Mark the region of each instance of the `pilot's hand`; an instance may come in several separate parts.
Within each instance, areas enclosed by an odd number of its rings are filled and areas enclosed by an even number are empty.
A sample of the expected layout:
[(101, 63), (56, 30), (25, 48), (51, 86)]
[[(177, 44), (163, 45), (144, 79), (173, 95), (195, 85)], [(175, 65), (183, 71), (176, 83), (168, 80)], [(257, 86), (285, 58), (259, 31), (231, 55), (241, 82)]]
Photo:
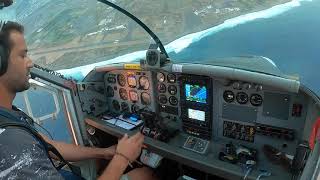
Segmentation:
[(120, 139), (116, 148), (116, 152), (121, 154), (127, 157), (130, 161), (135, 161), (133, 160), (137, 159), (141, 152), (142, 146), (143, 148), (144, 136), (139, 132), (133, 136), (129, 138), (127, 134), (126, 134)]

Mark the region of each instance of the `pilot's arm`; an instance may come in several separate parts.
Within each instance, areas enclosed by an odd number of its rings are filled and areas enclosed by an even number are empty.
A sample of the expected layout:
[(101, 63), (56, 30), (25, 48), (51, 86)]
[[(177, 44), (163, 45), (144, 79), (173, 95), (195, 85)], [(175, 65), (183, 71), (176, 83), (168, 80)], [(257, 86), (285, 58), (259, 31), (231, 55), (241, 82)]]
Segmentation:
[[(65, 143), (52, 140), (43, 135), (44, 140), (54, 146), (58, 150), (65, 160), (70, 161), (79, 161), (81, 160), (97, 158), (112, 159), (107, 167), (99, 178), (100, 179), (119, 180), (122, 175), (130, 162), (134, 161), (140, 154), (142, 149), (144, 140), (144, 136), (139, 132), (130, 138), (125, 134), (119, 142), (117, 146), (112, 146), (108, 148), (98, 148), (84, 147)], [(50, 155), (54, 158), (56, 158), (55, 155)]]
[[(45, 136), (46, 135), (41, 134), (41, 135), (46, 142), (54, 146), (59, 152), (63, 157), (65, 160), (73, 162), (78, 161), (90, 159), (103, 159), (110, 160), (114, 156), (116, 148), (116, 146), (112, 146), (108, 148), (97, 148), (80, 146), (52, 140)], [(50, 154), (51, 157), (55, 159), (59, 159), (54, 154)]]
[(143, 147), (144, 136), (139, 132), (137, 134), (129, 138), (126, 134), (120, 141), (119, 141), (117, 146), (115, 155), (114, 156), (109, 164), (102, 174), (98, 179), (101, 180), (105, 179), (112, 180), (119, 180), (129, 163), (133, 161), (140, 155), (142, 147)]

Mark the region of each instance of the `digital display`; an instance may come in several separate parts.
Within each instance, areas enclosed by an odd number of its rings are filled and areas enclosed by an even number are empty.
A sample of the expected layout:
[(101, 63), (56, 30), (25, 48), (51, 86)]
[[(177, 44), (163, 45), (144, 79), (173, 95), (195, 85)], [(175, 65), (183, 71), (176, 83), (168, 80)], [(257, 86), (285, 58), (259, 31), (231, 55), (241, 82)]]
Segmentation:
[(201, 121), (205, 121), (205, 112), (203, 111), (191, 109), (188, 109), (188, 117), (191, 119), (193, 119)]
[(201, 103), (206, 103), (207, 101), (207, 90), (205, 86), (193, 85), (189, 84), (185, 84), (185, 90), (186, 100), (191, 101), (193, 101)]

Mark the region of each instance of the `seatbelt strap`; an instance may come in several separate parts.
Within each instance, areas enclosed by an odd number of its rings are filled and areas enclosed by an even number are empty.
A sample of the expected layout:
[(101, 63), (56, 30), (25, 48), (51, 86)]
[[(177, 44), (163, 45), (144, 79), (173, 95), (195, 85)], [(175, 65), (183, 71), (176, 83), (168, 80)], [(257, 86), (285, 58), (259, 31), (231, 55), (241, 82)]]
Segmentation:
[(0, 108), (0, 128), (11, 127), (15, 127), (26, 130), (26, 131), (30, 133), (42, 144), (45, 149), (50, 160), (54, 167), (58, 170), (59, 170), (65, 165), (61, 165), (57, 167), (56, 167), (51, 158), (49, 152), (51, 152), (55, 155), (64, 163), (69, 167), (72, 172), (73, 173), (78, 176), (81, 177), (81, 173), (80, 169), (77, 168), (66, 161), (55, 147), (45, 141), (37, 131), (26, 123), (21, 122), (18, 116), (12, 114)]

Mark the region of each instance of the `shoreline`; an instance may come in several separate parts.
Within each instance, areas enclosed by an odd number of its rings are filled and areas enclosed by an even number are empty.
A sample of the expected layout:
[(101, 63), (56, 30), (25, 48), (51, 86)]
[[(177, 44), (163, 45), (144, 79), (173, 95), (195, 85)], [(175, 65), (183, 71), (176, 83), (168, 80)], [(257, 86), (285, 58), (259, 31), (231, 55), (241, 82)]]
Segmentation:
[[(171, 42), (164, 46), (166, 47), (168, 53), (174, 52), (178, 53), (189, 46), (190, 44), (198, 41), (205, 37), (212, 35), (212, 34), (220, 32), (226, 29), (230, 28), (256, 20), (261, 19), (271, 18), (284, 13), (292, 9), (293, 8), (301, 6), (301, 2), (307, 1), (311, 2), (313, 0), (293, 0), (286, 3), (273, 6), (270, 8), (260, 11), (245, 14), (226, 20), (222, 23), (202, 31), (197, 32), (186, 35)], [(89, 73), (92, 68), (96, 66), (100, 66), (113, 63), (126, 62), (131, 62), (135, 60), (143, 57), (145, 51), (137, 51), (130, 53), (100, 62), (90, 64), (82, 66), (66, 69), (62, 69), (57, 71), (66, 76), (71, 77), (76, 74), (76, 80), (81, 80)], [(131, 56), (131, 60), (126, 59)]]

